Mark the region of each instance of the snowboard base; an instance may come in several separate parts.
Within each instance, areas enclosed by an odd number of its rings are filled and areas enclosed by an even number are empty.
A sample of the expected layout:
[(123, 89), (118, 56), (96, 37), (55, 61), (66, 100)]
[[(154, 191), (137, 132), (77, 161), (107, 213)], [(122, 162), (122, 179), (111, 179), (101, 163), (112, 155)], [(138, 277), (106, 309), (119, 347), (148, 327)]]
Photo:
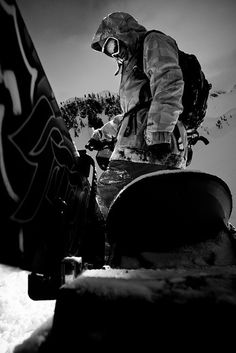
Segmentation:
[(226, 228), (232, 211), (232, 195), (226, 183), (217, 176), (193, 170), (173, 170), (169, 171), (159, 171), (146, 174), (137, 178), (127, 185), (117, 196), (110, 207), (107, 219), (107, 229), (108, 239), (112, 247), (115, 243), (123, 254), (131, 255), (141, 251), (154, 252), (165, 252), (180, 246), (191, 245), (205, 241), (216, 237), (219, 232)]

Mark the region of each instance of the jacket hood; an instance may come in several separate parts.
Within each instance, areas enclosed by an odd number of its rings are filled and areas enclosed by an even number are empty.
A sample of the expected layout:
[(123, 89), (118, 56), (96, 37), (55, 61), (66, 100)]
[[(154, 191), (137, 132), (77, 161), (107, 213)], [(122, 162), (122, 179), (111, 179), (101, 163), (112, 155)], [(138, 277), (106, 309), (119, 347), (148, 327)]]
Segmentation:
[(127, 13), (121, 12), (114, 12), (105, 17), (102, 21), (99, 27), (92, 40), (92, 44), (91, 45), (92, 49), (97, 51), (101, 51), (104, 43), (106, 39), (110, 36), (112, 36), (124, 42), (128, 46), (130, 51), (132, 52), (136, 49), (136, 45), (140, 37), (141, 37), (147, 32), (146, 28), (138, 23), (136, 19)]

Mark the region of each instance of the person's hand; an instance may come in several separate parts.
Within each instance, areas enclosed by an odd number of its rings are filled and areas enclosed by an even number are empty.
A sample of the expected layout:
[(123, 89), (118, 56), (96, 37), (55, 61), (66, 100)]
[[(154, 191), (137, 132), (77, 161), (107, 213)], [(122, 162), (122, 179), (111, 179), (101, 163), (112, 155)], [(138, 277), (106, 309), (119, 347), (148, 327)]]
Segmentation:
[(100, 129), (94, 129), (92, 133), (91, 139), (96, 140), (101, 140), (102, 136), (102, 131), (101, 133)]
[(98, 151), (102, 149), (104, 144), (104, 143), (99, 140), (95, 139), (96, 138), (91, 138), (85, 146), (85, 148), (91, 151), (95, 150), (99, 150)]
[(96, 150), (101, 150), (103, 145), (103, 144), (100, 139), (101, 139), (101, 133), (99, 129), (95, 129), (93, 132), (91, 137), (88, 142), (85, 146), (85, 148), (91, 151)]

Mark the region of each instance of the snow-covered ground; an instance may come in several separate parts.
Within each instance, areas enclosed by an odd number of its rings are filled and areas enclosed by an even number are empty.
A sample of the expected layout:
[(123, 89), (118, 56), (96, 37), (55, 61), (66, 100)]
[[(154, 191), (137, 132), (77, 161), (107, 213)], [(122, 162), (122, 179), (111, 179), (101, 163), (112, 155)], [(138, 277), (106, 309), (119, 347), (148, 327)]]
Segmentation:
[(3, 265), (0, 265), (0, 353), (12, 353), (15, 345), (22, 342), (25, 339), (39, 326), (49, 318), (53, 316), (55, 305), (55, 300), (47, 301), (34, 301), (30, 299), (27, 293), (27, 279), (28, 273), (19, 269)]

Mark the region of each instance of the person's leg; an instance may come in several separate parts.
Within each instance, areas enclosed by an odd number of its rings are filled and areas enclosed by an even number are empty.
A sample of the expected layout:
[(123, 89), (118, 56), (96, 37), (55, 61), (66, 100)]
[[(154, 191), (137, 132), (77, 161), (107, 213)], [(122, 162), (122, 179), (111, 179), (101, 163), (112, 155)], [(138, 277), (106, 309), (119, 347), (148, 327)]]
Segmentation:
[(125, 185), (127, 185), (132, 179), (126, 169), (126, 161), (111, 161), (108, 166), (107, 170), (102, 173), (98, 181), (97, 190), (97, 197), (98, 203), (103, 214), (105, 219), (106, 219), (109, 208), (112, 202)]
[(97, 194), (97, 200), (100, 208), (103, 214), (105, 219), (106, 219), (110, 205), (121, 190), (129, 183), (134, 179), (141, 175), (145, 174), (159, 170), (163, 170), (167, 169), (165, 166), (145, 163), (136, 163), (128, 161), (111, 161), (107, 170), (103, 172), (98, 181)]

